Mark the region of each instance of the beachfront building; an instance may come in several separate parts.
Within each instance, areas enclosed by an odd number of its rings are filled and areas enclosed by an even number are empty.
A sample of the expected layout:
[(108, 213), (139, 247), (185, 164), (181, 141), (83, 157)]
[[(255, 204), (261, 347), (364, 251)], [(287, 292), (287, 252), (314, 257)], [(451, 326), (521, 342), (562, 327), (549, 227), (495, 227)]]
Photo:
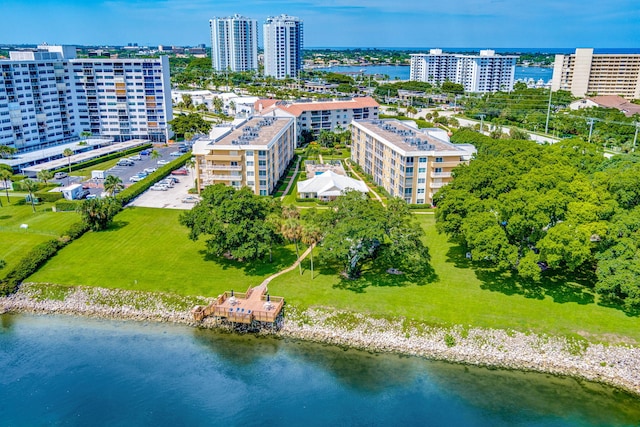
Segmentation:
[(594, 48), (577, 48), (573, 54), (563, 55), (556, 55), (555, 60), (552, 81), (552, 91), (567, 90), (577, 97), (583, 97), (587, 95), (619, 95), (627, 99), (640, 99), (640, 54), (594, 54)]
[(237, 189), (249, 186), (256, 195), (266, 195), (271, 194), (293, 158), (296, 140), (293, 117), (264, 117), (258, 116), (235, 121), (231, 126), (214, 128), (208, 138), (197, 140), (192, 149), (196, 162), (197, 191), (202, 191), (206, 186), (221, 183), (232, 186)]
[(468, 92), (486, 92), (509, 91), (513, 89), (515, 73), (515, 66), (518, 56), (510, 55), (497, 55), (494, 50), (480, 50), (479, 55), (467, 55), (447, 53), (443, 53), (441, 49), (431, 49), (428, 54), (411, 54), (410, 80), (415, 81), (427, 82), (432, 84), (439, 85), (446, 81), (464, 85), (464, 90)]
[(172, 117), (168, 61), (165, 57), (157, 59), (76, 59), (76, 47), (43, 45), (34, 50), (10, 52), (9, 60), (0, 60), (0, 144), (15, 148), (22, 153), (76, 140), (81, 132), (89, 132), (95, 136), (111, 137), (117, 141), (142, 138), (157, 141), (167, 141), (169, 129), (167, 123)]
[(323, 130), (329, 131), (346, 130), (353, 120), (378, 119), (379, 105), (372, 97), (356, 97), (330, 100), (316, 101), (293, 102), (264, 99), (256, 101), (254, 109), (258, 114), (266, 115), (282, 115), (295, 117), (298, 137), (304, 130), (312, 132), (316, 137)]
[(236, 72), (258, 70), (258, 55), (257, 51), (258, 41), (257, 20), (249, 18), (237, 14), (230, 17), (214, 18), (210, 20), (211, 39), (212, 47), (211, 53), (213, 70), (218, 71), (231, 71)]
[(399, 121), (400, 120), (365, 120), (352, 122), (352, 143), (351, 160), (360, 166), (364, 172), (372, 176), (375, 183), (383, 187), (390, 195), (403, 198), (407, 203), (432, 205), (435, 192), (452, 180), (452, 171), (456, 166), (469, 161), (475, 152), (475, 148), (468, 144), (451, 144), (446, 132), (440, 129), (419, 129), (408, 122)]
[(303, 60), (302, 61), (303, 51), (303, 22), (299, 18), (286, 15), (282, 15), (274, 17), (268, 17), (263, 27), (264, 39), (264, 75), (273, 77), (277, 79), (283, 79), (289, 77), (296, 78), (298, 75), (298, 71), (302, 70)]

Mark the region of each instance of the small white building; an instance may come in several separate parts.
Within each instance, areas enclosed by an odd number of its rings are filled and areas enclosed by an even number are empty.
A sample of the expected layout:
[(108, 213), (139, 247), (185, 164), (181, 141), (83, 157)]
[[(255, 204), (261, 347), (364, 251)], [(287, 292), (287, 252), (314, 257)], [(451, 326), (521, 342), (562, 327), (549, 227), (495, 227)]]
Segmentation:
[(317, 198), (318, 200), (327, 201), (334, 199), (348, 190), (355, 190), (366, 194), (369, 190), (365, 183), (362, 181), (338, 174), (330, 170), (314, 177), (297, 183), (298, 198)]
[(63, 188), (61, 189), (64, 198), (68, 200), (76, 200), (81, 198), (82, 193), (83, 189), (81, 184), (73, 184)]

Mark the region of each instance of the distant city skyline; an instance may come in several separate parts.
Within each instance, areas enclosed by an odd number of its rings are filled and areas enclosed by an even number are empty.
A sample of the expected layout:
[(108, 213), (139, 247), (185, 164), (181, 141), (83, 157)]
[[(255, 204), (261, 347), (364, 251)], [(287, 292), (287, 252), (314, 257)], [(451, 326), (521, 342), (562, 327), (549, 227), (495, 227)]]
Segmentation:
[[(258, 20), (259, 26), (270, 16), (286, 14), (300, 17), (304, 21), (305, 48), (322, 47), (392, 47), (425, 48), (429, 47), (546, 48), (590, 47), (601, 48), (631, 48), (639, 46), (640, 10), (636, 0), (567, 0), (457, 0), (453, 2), (420, 2), (377, 0), (304, 0), (294, 1), (272, 0), (146, 0), (4, 0), (0, 8), (4, 19), (0, 31), (0, 44), (32, 44), (125, 45), (129, 43), (152, 46), (160, 44), (187, 45), (210, 44), (209, 19), (239, 14)], [(260, 47), (264, 42), (260, 34)]]

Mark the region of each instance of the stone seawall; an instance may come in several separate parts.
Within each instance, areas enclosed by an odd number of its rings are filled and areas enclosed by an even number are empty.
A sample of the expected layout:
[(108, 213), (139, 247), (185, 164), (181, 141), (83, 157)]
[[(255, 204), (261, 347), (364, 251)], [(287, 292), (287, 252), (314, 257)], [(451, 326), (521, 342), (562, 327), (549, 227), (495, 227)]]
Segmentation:
[[(336, 311), (328, 308), (317, 308), (299, 311), (289, 305), (286, 309), (285, 326), (273, 335), (283, 337), (352, 347), (374, 352), (391, 352), (461, 363), (566, 375), (611, 385), (640, 395), (640, 348), (627, 345), (606, 345), (560, 337), (494, 329), (456, 327), (448, 328), (431, 326), (403, 319), (393, 320), (372, 318), (357, 313)], [(24, 284), (17, 293), (0, 299), (0, 313), (24, 312), (38, 314), (63, 314), (142, 321), (169, 322), (209, 328), (221, 327), (210, 318), (201, 323), (194, 322), (189, 311), (195, 305), (206, 303), (207, 298), (187, 298), (163, 294), (87, 287), (65, 288), (53, 298), (44, 290), (46, 285)]]

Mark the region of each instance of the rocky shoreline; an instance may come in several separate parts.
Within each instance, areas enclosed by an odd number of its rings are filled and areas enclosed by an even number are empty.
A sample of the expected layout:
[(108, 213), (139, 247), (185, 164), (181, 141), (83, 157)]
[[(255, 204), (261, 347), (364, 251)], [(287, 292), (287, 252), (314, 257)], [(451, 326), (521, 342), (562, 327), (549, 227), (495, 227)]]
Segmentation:
[[(283, 328), (273, 334), (278, 337), (297, 339), (350, 347), (377, 352), (390, 352), (460, 363), (565, 375), (606, 384), (640, 395), (640, 348), (627, 345), (612, 345), (596, 344), (581, 340), (504, 330), (467, 327), (441, 328), (401, 319), (395, 320), (379, 319), (352, 312), (342, 312), (327, 308), (317, 308), (300, 311), (288, 305)], [(221, 327), (212, 319), (206, 319), (201, 323), (194, 322), (190, 312), (190, 307), (206, 303), (207, 298), (186, 298), (173, 295), (88, 287), (69, 288), (44, 284), (23, 284), (15, 294), (0, 298), (0, 313), (65, 314), (123, 320), (166, 322), (209, 328)]]

